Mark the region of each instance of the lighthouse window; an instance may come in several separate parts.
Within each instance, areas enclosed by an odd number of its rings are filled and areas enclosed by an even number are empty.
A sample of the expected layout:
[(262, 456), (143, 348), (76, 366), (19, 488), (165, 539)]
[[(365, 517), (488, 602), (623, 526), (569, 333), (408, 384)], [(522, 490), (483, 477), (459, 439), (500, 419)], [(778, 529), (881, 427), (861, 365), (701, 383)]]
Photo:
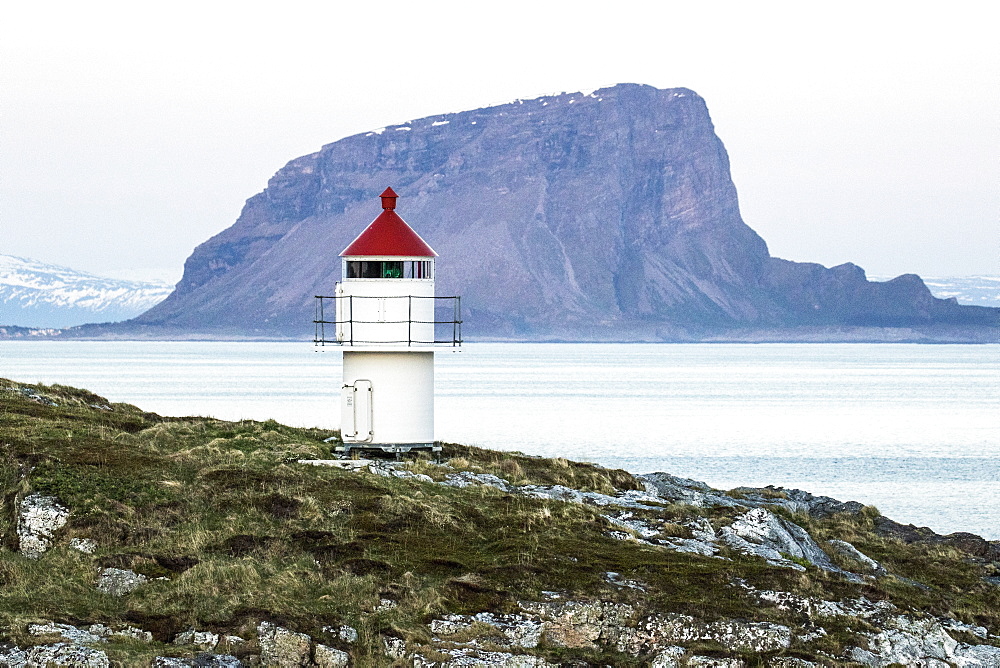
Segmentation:
[(428, 261), (347, 261), (346, 266), (346, 279), (382, 279), (387, 278), (432, 279), (432, 262)]

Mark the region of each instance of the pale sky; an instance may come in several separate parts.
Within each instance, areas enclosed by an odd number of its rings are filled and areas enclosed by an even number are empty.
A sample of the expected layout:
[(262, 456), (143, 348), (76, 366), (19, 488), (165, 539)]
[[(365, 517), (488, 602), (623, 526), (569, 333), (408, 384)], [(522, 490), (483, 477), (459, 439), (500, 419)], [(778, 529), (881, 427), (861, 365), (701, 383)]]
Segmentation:
[(622, 82), (689, 87), (703, 96), (730, 157), (744, 220), (766, 239), (774, 256), (829, 265), (852, 261), (874, 275), (952, 276), (1000, 273), (1000, 59), (995, 20), (986, 2), (648, 2), (560, 3), (543, 1), (363, 3), (326, 2), (6, 2), (0, 27), (0, 254), (18, 255), (110, 276), (177, 280), (193, 247), (235, 222), (243, 203), (288, 161), (348, 135), (411, 119), (563, 91), (590, 90)]

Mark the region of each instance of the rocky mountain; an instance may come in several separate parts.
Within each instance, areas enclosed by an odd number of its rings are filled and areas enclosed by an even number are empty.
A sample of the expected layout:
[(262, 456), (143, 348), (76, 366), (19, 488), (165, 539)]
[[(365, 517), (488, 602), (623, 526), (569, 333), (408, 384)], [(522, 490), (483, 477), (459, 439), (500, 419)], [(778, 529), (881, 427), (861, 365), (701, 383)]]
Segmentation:
[[(960, 276), (958, 277), (923, 277), (924, 282), (935, 297), (946, 299), (954, 298), (959, 304), (976, 305), (992, 307), (1000, 306), (1000, 276)], [(871, 280), (890, 280), (891, 277), (872, 277)]]
[(236, 224), (197, 247), (185, 264), (184, 277), (170, 297), (130, 323), (131, 327), (160, 333), (200, 331), (220, 334), (309, 335), (315, 294), (330, 294), (340, 272), (338, 253), (379, 213), (377, 194), (389, 184), (400, 194), (397, 211), (439, 252), (439, 295), (462, 294), (469, 336), (522, 338), (687, 340), (754, 331), (820, 330), (834, 328), (934, 328), (1000, 331), (1000, 310), (970, 307), (934, 298), (917, 275), (904, 275), (883, 283), (868, 281), (863, 270), (851, 263), (832, 268), (771, 257), (764, 240), (742, 221), (725, 147), (716, 135), (704, 100), (691, 90), (624, 84), (590, 93), (561, 94), (470, 111), (430, 117), (345, 138), (286, 164), (262, 192), (248, 200)]
[(138, 282), (105, 278), (68, 268), (8, 255), (0, 255), (0, 326), (32, 328), (56, 328), (69, 327), (86, 323), (124, 321), (139, 315), (167, 297), (173, 288), (165, 283)]

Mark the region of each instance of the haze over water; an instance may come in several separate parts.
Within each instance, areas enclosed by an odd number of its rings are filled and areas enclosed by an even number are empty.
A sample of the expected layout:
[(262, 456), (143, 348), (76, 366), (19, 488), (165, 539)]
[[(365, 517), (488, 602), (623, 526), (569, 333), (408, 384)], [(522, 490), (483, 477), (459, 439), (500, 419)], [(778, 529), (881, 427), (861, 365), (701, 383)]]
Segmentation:
[[(456, 354), (446, 350), (437, 356), (436, 432), (441, 440), (589, 461), (636, 472), (665, 471), (725, 488), (773, 484), (873, 504), (892, 519), (929, 526), (941, 533), (964, 530), (1000, 540), (1000, 346), (857, 344), (516, 344), (476, 343)], [(273, 419), (298, 426), (339, 427), (340, 352), (333, 347), (317, 354), (310, 343), (134, 342), (40, 342), (0, 341), (0, 376), (22, 381), (75, 385), (164, 415), (211, 415), (226, 419)]]

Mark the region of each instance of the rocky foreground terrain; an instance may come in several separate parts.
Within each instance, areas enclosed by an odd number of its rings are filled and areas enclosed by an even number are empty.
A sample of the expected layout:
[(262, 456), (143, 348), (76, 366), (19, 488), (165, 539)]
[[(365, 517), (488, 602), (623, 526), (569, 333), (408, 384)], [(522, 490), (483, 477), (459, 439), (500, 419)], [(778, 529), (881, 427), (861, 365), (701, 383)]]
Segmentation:
[(781, 488), (719, 490), (661, 472), (637, 476), (588, 464), (446, 444), (441, 461), (419, 458), (401, 462), (335, 459), (336, 432), (286, 427), (274, 422), (227, 422), (206, 418), (166, 418), (71, 387), (31, 385), (0, 380), (0, 666), (815, 666), (1000, 666), (1000, 545), (966, 533), (943, 536), (884, 518), (875, 508)]

